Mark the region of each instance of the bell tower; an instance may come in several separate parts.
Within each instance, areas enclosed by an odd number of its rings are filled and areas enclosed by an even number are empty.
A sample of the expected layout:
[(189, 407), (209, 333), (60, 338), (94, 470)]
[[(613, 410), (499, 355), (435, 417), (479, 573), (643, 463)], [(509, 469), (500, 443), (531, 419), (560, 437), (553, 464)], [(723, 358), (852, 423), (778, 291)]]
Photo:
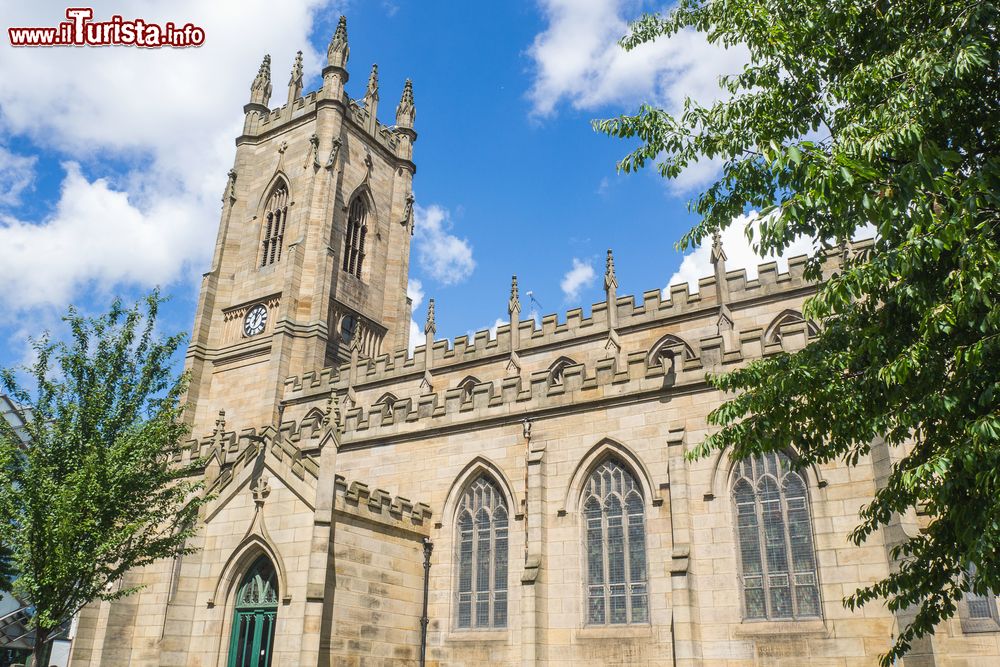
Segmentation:
[(407, 80), (396, 113), (396, 126), (384, 126), (377, 118), (380, 93), (377, 64), (372, 67), (362, 99), (358, 102), (347, 95), (349, 45), (345, 17), (341, 17), (328, 48), (321, 89), (304, 95), (301, 51), (297, 56), (289, 78), (287, 103), (275, 109), (268, 107), (272, 90), (270, 57), (266, 55), (251, 85), (242, 134), (236, 140), (236, 157), (224, 191), (220, 224), (212, 264), (203, 279), (186, 367), (190, 375), (187, 417), (196, 435), (209, 431), (219, 410), (224, 408), (231, 423), (258, 426), (276, 422), (284, 378), (338, 364), (349, 357), (352, 345), (368, 358), (408, 346), (410, 303), (406, 295), (413, 216), (412, 180), (415, 108), (411, 81)]

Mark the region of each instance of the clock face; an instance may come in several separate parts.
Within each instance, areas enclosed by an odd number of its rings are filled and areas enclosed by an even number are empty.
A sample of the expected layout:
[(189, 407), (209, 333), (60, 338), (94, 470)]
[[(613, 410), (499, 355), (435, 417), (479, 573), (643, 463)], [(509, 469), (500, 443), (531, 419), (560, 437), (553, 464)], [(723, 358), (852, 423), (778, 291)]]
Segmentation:
[(243, 328), (245, 336), (249, 337), (257, 335), (264, 331), (267, 319), (267, 309), (263, 304), (258, 304), (249, 310), (245, 318)]

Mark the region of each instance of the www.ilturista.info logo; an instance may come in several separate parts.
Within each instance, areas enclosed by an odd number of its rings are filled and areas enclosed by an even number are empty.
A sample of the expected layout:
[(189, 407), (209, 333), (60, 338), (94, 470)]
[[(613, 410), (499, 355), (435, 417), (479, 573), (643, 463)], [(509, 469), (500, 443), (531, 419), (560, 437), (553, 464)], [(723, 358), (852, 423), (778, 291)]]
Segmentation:
[(170, 47), (177, 48), (201, 46), (205, 40), (205, 30), (190, 23), (180, 26), (170, 21), (162, 25), (139, 19), (127, 20), (116, 14), (109, 21), (93, 22), (93, 8), (67, 8), (65, 14), (67, 20), (54, 27), (9, 27), (8, 32), (11, 45), (17, 47), (84, 46), (134, 46), (150, 48)]

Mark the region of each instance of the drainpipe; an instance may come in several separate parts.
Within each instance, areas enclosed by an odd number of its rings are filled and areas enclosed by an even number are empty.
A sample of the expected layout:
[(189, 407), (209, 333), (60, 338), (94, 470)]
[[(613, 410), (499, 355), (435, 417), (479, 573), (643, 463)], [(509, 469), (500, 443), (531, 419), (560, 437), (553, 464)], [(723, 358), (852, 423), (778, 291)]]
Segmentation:
[(426, 661), (427, 633), (427, 627), (429, 623), (428, 610), (429, 582), (430, 560), (433, 549), (433, 544), (430, 538), (425, 537), (423, 541), (424, 569), (423, 602), (422, 615), (420, 619), (421, 631), (421, 635), (420, 658), (419, 663), (420, 667), (425, 667)]

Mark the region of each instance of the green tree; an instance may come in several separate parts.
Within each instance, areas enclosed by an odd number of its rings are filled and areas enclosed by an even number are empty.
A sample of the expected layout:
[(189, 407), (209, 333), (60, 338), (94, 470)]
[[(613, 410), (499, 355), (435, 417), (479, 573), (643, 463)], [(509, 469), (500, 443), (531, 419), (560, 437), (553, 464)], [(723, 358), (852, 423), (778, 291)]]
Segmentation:
[(191, 482), (194, 464), (177, 464), (180, 443), (187, 430), (179, 418), (184, 381), (172, 375), (171, 358), (183, 342), (183, 334), (160, 338), (153, 328), (162, 299), (156, 292), (130, 308), (115, 300), (107, 314), (89, 319), (71, 308), (64, 320), (69, 328), (68, 342), (54, 342), (46, 335), (32, 342), (38, 358), (27, 371), (32, 387), (26, 388), (11, 369), (0, 371), (0, 381), (7, 392), (25, 410), (27, 439), (23, 441), (0, 419), (0, 540), (9, 550), (14, 572), (13, 592), (33, 608), (36, 637), (34, 664), (44, 665), (52, 632), (93, 599), (114, 600), (137, 590), (119, 585), (126, 571), (187, 551), (186, 543), (203, 499), (199, 484)]
[(12, 555), (9, 548), (5, 544), (0, 544), (0, 593), (5, 592), (12, 592), (12, 586), (14, 578), (14, 573), (12, 561)]
[[(872, 248), (856, 254), (807, 302), (806, 316), (823, 322), (821, 334), (799, 353), (775, 355), (711, 379), (716, 387), (736, 395), (709, 417), (720, 429), (692, 453), (698, 457), (723, 448), (738, 458), (794, 446), (804, 465), (840, 459), (854, 466), (879, 436), (902, 453), (886, 484), (863, 509), (850, 539), (859, 545), (898, 514), (919, 507), (932, 517), (924, 530), (894, 550), (901, 566), (884, 580), (858, 590), (844, 601), (851, 608), (879, 599), (911, 616), (882, 662), (887, 665), (956, 611), (956, 603), (966, 592), (1000, 591), (1000, 254), (1000, 58), (997, 3), (987, 0), (683, 0), (668, 14), (640, 18), (621, 42), (626, 49), (693, 29), (715, 44), (747, 46), (751, 62), (737, 75), (721, 79), (727, 97), (708, 106), (689, 99), (675, 114), (644, 104), (637, 114), (594, 123), (601, 132), (641, 142), (618, 166), (627, 173), (654, 162), (663, 176), (673, 178), (696, 159), (715, 159), (722, 165), (718, 179), (690, 203), (703, 220), (678, 243), (688, 249), (747, 210), (760, 210), (764, 217), (754, 244), (760, 251), (781, 253), (800, 234), (814, 239), (817, 249), (807, 265), (807, 276), (819, 280), (823, 253), (841, 247), (863, 224), (877, 231)], [(965, 575), (971, 563), (978, 572), (974, 582)]]

